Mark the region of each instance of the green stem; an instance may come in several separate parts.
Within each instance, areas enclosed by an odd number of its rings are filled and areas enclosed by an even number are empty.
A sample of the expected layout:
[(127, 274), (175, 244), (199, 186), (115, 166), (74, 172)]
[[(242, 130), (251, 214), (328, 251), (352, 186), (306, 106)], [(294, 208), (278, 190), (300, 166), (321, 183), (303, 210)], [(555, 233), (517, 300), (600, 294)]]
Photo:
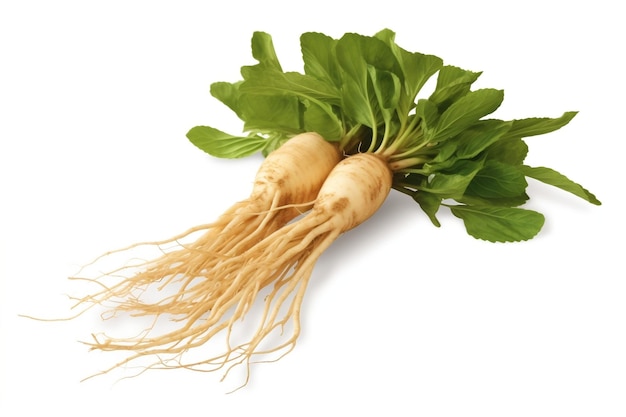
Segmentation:
[(415, 174), (424, 175), (426, 176), (430, 174), (422, 169), (416, 168), (404, 168), (406, 169), (401, 169), (393, 172), (396, 172), (394, 173), (407, 174)]
[(424, 142), (409, 149), (401, 153), (395, 154), (389, 157), (392, 159), (404, 159), (414, 157), (417, 152), (423, 148), (428, 144)]
[(372, 153), (373, 153), (376, 148), (376, 145), (378, 133), (378, 127), (376, 123), (376, 118), (375, 118), (373, 113), (370, 113), (371, 118), (372, 130), (372, 139), (369, 147), (367, 152)]
[(361, 136), (361, 131), (363, 126), (359, 124), (354, 126), (344, 135), (340, 141), (339, 146), (341, 151), (344, 151), (348, 149), (353, 146), (353, 142), (359, 142), (363, 139), (359, 136)]
[(408, 158), (393, 161), (388, 164), (389, 168), (394, 172), (397, 172), (403, 170), (403, 173), (408, 168), (427, 162), (427, 159), (416, 157)]
[(386, 120), (385, 124), (385, 128), (382, 141), (375, 151), (375, 153), (384, 155), (384, 152), (391, 135), (390, 133), (391, 127), (391, 122)]
[[(383, 151), (382, 156), (389, 157), (399, 150), (408, 141), (409, 141), (414, 134), (417, 138), (421, 137), (421, 132), (417, 130), (419, 126), (421, 119), (415, 116), (414, 116), (408, 126), (404, 130), (400, 130), (401, 134), (397, 136), (395, 140)], [(406, 152), (403, 152), (404, 155)]]
[(400, 183), (392, 185), (392, 188), (404, 194), (412, 197), (415, 193), (417, 191), (412, 190), (405, 185), (401, 183)]

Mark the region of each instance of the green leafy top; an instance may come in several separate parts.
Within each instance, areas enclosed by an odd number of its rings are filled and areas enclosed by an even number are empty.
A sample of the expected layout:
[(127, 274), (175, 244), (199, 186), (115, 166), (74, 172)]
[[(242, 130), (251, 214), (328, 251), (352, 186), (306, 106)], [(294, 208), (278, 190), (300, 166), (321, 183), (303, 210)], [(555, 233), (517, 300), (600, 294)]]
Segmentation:
[[(320, 33), (305, 33), (300, 38), (304, 72), (284, 72), (277, 57), (270, 34), (255, 32), (252, 39), (252, 54), (258, 63), (241, 68), (241, 80), (234, 82), (218, 82), (211, 85), (211, 94), (235, 112), (243, 122), (245, 135), (231, 135), (209, 126), (196, 126), (186, 135), (194, 145), (216, 157), (239, 158), (259, 152), (268, 153), (296, 134), (314, 130), (329, 141), (337, 143), (345, 155), (361, 152), (376, 153), (386, 160), (394, 174), (393, 187), (415, 200), (435, 225), (440, 225), (436, 215), (441, 207), (446, 207), (463, 220), (469, 234), (477, 238), (497, 242), (528, 240), (538, 233), (544, 222), (543, 214), (518, 207), (528, 201), (526, 177), (530, 177), (569, 192), (593, 204), (599, 205), (600, 201), (583, 187), (551, 168), (527, 166), (523, 163), (529, 150), (523, 138), (548, 133), (565, 126), (577, 113), (568, 111), (558, 118), (532, 118), (506, 121), (487, 117), (499, 107), (503, 100), (503, 91), (489, 88), (472, 90), (472, 84), (480, 77), (479, 73), (444, 64), (439, 57), (406, 51), (396, 44), (394, 32), (385, 29), (371, 37), (348, 32), (338, 40)], [(436, 74), (436, 86), (428, 97), (420, 95), (423, 85)]]

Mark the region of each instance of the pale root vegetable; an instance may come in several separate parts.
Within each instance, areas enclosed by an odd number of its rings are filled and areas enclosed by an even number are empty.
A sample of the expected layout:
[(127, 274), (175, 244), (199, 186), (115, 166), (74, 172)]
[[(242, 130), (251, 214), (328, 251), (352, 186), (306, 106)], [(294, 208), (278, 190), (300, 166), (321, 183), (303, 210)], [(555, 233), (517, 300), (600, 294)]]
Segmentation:
[[(247, 250), (242, 256), (222, 260), (214, 271), (216, 279), (202, 282), (193, 287), (194, 296), (178, 302), (181, 311), (167, 310), (171, 314), (184, 314), (186, 325), (173, 331), (154, 337), (143, 337), (127, 339), (99, 338), (91, 345), (95, 350), (131, 350), (133, 354), (117, 366), (143, 356), (152, 355), (160, 359), (155, 367), (185, 367), (198, 370), (215, 370), (243, 363), (247, 369), (253, 357), (271, 354), (284, 355), (293, 349), (300, 332), (300, 311), (306, 287), (317, 259), (342, 233), (363, 223), (380, 208), (391, 188), (392, 175), (385, 160), (376, 155), (363, 153), (350, 156), (340, 162), (330, 173), (323, 185), (311, 211), (301, 218), (279, 229)], [(225, 349), (215, 356), (190, 362), (183, 360), (183, 355), (192, 349), (202, 346), (220, 332), (225, 333)], [(265, 298), (263, 312), (252, 317), (259, 319), (253, 329), (244, 329), (243, 342), (234, 341), (232, 335), (240, 330), (235, 325), (249, 313), (255, 300), (264, 288), (270, 286)], [(272, 343), (270, 335), (291, 331), (290, 335)], [(217, 287), (220, 297), (214, 297)], [(264, 341), (271, 346), (261, 346)]]
[[(181, 332), (195, 325), (198, 319), (197, 310), (210, 311), (219, 308), (220, 300), (229, 289), (220, 265), (226, 258), (232, 262), (248, 249), (311, 207), (326, 177), (340, 159), (339, 149), (315, 133), (303, 133), (292, 138), (267, 156), (256, 175), (252, 192), (249, 198), (233, 205), (214, 223), (197, 227), (166, 241), (136, 244), (120, 251), (124, 251), (141, 245), (152, 244), (160, 247), (168, 243), (177, 245), (156, 259), (120, 268), (95, 278), (74, 278), (96, 282), (102, 288), (98, 292), (79, 298), (76, 306), (88, 309), (96, 305), (106, 305), (109, 309), (102, 317), (113, 317), (125, 312), (135, 316), (150, 316), (156, 319), (161, 316), (174, 317)], [(198, 239), (189, 243), (177, 244), (182, 239), (191, 235), (195, 232), (204, 232)], [(170, 340), (156, 338), (151, 345), (167, 344)], [(144, 294), (151, 294), (149, 300)]]
[[(596, 196), (551, 168), (529, 166), (524, 163), (528, 148), (522, 138), (548, 133), (568, 124), (577, 112), (565, 112), (561, 117), (506, 120), (486, 117), (498, 109), (504, 97), (502, 89), (471, 89), (480, 73), (446, 65), (436, 56), (409, 52), (396, 45), (393, 31), (384, 30), (371, 37), (348, 33), (336, 40), (319, 33), (306, 33), (301, 38), (304, 74), (282, 71), (269, 35), (255, 31), (251, 45), (257, 65), (241, 67), (242, 81), (212, 83), (211, 93), (244, 120), (245, 136), (231, 135), (209, 126), (195, 126), (186, 136), (197, 147), (214, 156), (225, 158), (242, 157), (275, 149), (283, 138), (303, 129), (317, 132), (337, 145), (328, 144), (319, 134), (308, 133), (293, 138), (268, 157), (257, 175), (250, 198), (233, 206), (213, 224), (198, 227), (167, 241), (153, 243), (163, 253), (155, 260), (124, 267), (93, 280), (102, 287), (98, 293), (79, 299), (80, 307), (104, 306), (109, 317), (124, 314), (148, 319), (137, 336), (97, 334), (89, 346), (102, 351), (126, 351), (128, 356), (104, 372), (132, 362), (146, 368), (187, 368), (201, 371), (230, 370), (241, 363), (248, 379), (252, 361), (277, 359), (294, 348), (300, 333), (300, 313), (306, 287), (318, 258), (343, 233), (361, 224), (377, 211), (392, 188), (410, 197), (438, 227), (437, 211), (445, 207), (463, 221), (470, 236), (492, 242), (514, 242), (532, 239), (545, 223), (543, 214), (519, 207), (528, 200), (526, 176), (562, 189), (598, 205)], [(422, 97), (420, 90), (435, 73), (437, 77), (433, 92)]]

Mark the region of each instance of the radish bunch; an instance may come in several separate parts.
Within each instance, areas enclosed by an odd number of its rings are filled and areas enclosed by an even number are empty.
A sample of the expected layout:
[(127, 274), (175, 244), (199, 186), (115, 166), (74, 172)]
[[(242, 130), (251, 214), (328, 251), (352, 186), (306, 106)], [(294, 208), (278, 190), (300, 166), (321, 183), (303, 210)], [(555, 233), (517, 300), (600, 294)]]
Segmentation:
[[(475, 238), (496, 242), (511, 242), (532, 239), (544, 224), (543, 214), (520, 207), (527, 201), (527, 176), (577, 195), (592, 204), (601, 204), (593, 194), (553, 169), (525, 165), (528, 148), (523, 138), (548, 133), (566, 125), (577, 113), (568, 111), (559, 117), (506, 120), (488, 118), (500, 105), (504, 96), (502, 90), (471, 88), (481, 74), (445, 64), (439, 57), (406, 51), (395, 43), (393, 31), (384, 30), (371, 37), (349, 33), (336, 40), (321, 33), (304, 33), (301, 38), (304, 72), (284, 72), (267, 33), (254, 32), (251, 53), (258, 63), (241, 68), (241, 81), (213, 83), (211, 94), (234, 111), (244, 123), (242, 135), (233, 135), (209, 126), (196, 126), (186, 134), (192, 143), (215, 157), (238, 158), (261, 152), (267, 156), (257, 175), (250, 198), (231, 207), (214, 223), (201, 226), (156, 245), (175, 242), (196, 232), (202, 233), (195, 241), (178, 246), (141, 265), (141, 270), (124, 275), (124, 267), (96, 279), (102, 289), (78, 300), (81, 306), (107, 305), (112, 316), (122, 312), (172, 321), (166, 330), (153, 325), (134, 338), (96, 335), (90, 345), (93, 349), (130, 351), (129, 357), (104, 372), (142, 357), (155, 358), (152, 368), (182, 367), (201, 370), (229, 369), (239, 363), (248, 367), (254, 358), (277, 352), (280, 356), (294, 348), (300, 331), (300, 313), (306, 286), (318, 258), (338, 236), (364, 222), (377, 211), (393, 188), (413, 199), (437, 227), (437, 212), (445, 207), (464, 222), (467, 232)], [(217, 353), (186, 360), (188, 354), (219, 338), (225, 344)], [(237, 326), (251, 314), (256, 324), (240, 333)], [(434, 90), (424, 95), (421, 88), (436, 75)], [(255, 314), (251, 313), (256, 300), (263, 296), (263, 307)], [(152, 290), (159, 294), (158, 301), (141, 297)]]

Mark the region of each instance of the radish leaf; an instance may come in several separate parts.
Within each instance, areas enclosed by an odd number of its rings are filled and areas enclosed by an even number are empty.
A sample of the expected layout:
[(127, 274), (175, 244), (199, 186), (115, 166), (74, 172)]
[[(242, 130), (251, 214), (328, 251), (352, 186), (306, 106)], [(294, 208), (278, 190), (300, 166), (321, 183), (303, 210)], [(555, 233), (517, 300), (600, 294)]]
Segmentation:
[(521, 168), (523, 173), (527, 176), (533, 178), (549, 185), (554, 186), (563, 190), (571, 193), (595, 205), (601, 205), (601, 202), (589, 191), (558, 172), (552, 169), (544, 167), (536, 167), (522, 166)]
[(267, 142), (265, 138), (257, 136), (253, 136), (243, 137), (230, 135), (211, 127), (205, 126), (196, 126), (187, 133), (187, 137), (195, 146), (213, 156), (223, 158), (239, 158), (251, 155), (263, 149)]
[(511, 242), (528, 240), (534, 237), (541, 229), (544, 223), (544, 216), (540, 213), (534, 211), (518, 208), (486, 207), (459, 205), (450, 207), (453, 214), (457, 217), (462, 219), (469, 234), (478, 239), (494, 242)]
[(283, 70), (276, 54), (272, 39), (270, 35), (264, 32), (254, 32), (251, 43), (252, 54), (255, 59), (257, 59), (262, 66), (275, 69), (279, 71)]
[(528, 184), (527, 184), (524, 173), (516, 167), (496, 161), (487, 161), (480, 171), (474, 177), (472, 181), (467, 188), (466, 193), (471, 196), (476, 196), (486, 198), (509, 198), (518, 196), (523, 194)]
[(481, 74), (480, 72), (474, 72), (451, 66), (443, 66), (438, 75), (436, 88), (429, 99), (438, 105), (439, 109), (443, 112), (452, 103), (469, 92), (472, 83), (476, 81)]
[(309, 75), (332, 86), (339, 88), (343, 85), (339, 70), (339, 65), (335, 56), (335, 48), (337, 41), (324, 34), (310, 32), (312, 33), (304, 33), (300, 38), (305, 74)]
[(559, 129), (567, 124), (576, 116), (577, 112), (566, 112), (561, 117), (552, 119), (553, 118), (533, 118), (514, 120), (512, 123), (512, 127), (505, 137), (508, 138), (520, 138), (544, 134), (549, 133), (558, 129)]
[(478, 120), (496, 110), (500, 105), (503, 99), (503, 93), (501, 90), (489, 89), (483, 89), (468, 93), (452, 104), (446, 110), (441, 116), (435, 129), (432, 141), (436, 142), (448, 139), (460, 133), (464, 130), (475, 124)]

